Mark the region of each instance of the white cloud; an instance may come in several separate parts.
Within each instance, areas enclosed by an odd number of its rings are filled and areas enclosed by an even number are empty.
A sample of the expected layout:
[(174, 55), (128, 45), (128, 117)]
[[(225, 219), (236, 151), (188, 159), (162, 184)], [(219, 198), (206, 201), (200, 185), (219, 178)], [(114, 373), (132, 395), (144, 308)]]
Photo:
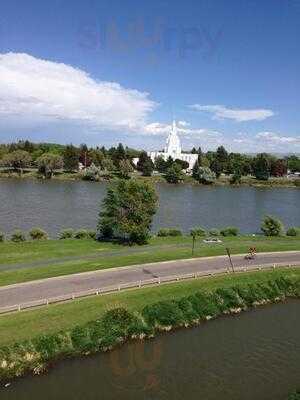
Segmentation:
[(186, 121), (182, 120), (180, 121), (178, 121), (178, 125), (184, 127), (190, 126), (190, 123)]
[(294, 145), (300, 144), (300, 137), (288, 136), (280, 136), (279, 134), (272, 132), (261, 132), (256, 135), (256, 139), (260, 139), (267, 143), (275, 145), (282, 144), (288, 144), (286, 145), (292, 144), (296, 144)]
[(194, 104), (189, 106), (192, 110), (203, 112), (208, 112), (213, 114), (213, 119), (229, 119), (234, 120), (238, 122), (253, 121), (261, 121), (265, 119), (274, 115), (274, 113), (272, 110), (264, 109), (231, 109), (226, 107), (222, 105), (206, 105)]
[(27, 54), (9, 53), (0, 55), (0, 117), (7, 120), (10, 125), (15, 121), (17, 126), (33, 127), (51, 123), (63, 123), (69, 126), (84, 126), (86, 131), (109, 130), (119, 130), (136, 131), (146, 124), (147, 116), (156, 108), (156, 103), (149, 99), (149, 94), (122, 87), (120, 84), (114, 82), (98, 81), (92, 78), (84, 71), (65, 64), (38, 59)]

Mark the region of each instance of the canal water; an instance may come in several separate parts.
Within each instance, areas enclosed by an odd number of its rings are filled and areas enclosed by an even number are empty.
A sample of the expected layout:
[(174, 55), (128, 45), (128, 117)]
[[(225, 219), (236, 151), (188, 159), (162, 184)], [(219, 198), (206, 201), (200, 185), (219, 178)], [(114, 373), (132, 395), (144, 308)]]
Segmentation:
[[(202, 226), (208, 228), (222, 227), (232, 225), (239, 227), (243, 233), (254, 233), (259, 231), (260, 223), (264, 215), (272, 214), (282, 219), (286, 225), (300, 226), (300, 214), (299, 210), (300, 198), (300, 190), (296, 188), (276, 188), (226, 187), (158, 184), (157, 189), (159, 196), (159, 208), (153, 223), (153, 231), (157, 231), (161, 227), (177, 227), (187, 232), (194, 226)], [(62, 229), (67, 227), (78, 228), (84, 227), (94, 229), (96, 225), (101, 202), (106, 192), (106, 185), (102, 183), (95, 183), (80, 181), (51, 181), (0, 179), (0, 230), (7, 233), (17, 229), (28, 230), (35, 226), (41, 227), (53, 236)]]
[(289, 393), (300, 387), (300, 301), (294, 300), (283, 304), (271, 305), (236, 316), (223, 317), (195, 328), (179, 330), (175, 332), (161, 335), (151, 341), (139, 342), (132, 342), (112, 352), (81, 359), (59, 362), (48, 374), (37, 377), (27, 377), (16, 381), (9, 387), (0, 389), (0, 400), (94, 400), (98, 399), (113, 400), (135, 400), (139, 399), (174, 400), (180, 399), (201, 400), (286, 400)]

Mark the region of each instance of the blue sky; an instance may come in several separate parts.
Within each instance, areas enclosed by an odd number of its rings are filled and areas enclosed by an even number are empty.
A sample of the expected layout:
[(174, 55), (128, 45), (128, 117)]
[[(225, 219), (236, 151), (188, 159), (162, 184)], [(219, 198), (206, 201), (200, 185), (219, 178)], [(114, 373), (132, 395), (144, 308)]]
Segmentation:
[(300, 2), (296, 0), (189, 0), (183, 1), (91, 0), (11, 1), (2, 0), (1, 4), (0, 33), (0, 142), (29, 138), (35, 141), (86, 143), (93, 145), (110, 145), (120, 142), (140, 148), (162, 148), (173, 116), (177, 119), (181, 138), (186, 149), (200, 145), (205, 149), (213, 149), (223, 143), (229, 150), (240, 151), (300, 152), (299, 78), (300, 62), (299, 42), (300, 30)]

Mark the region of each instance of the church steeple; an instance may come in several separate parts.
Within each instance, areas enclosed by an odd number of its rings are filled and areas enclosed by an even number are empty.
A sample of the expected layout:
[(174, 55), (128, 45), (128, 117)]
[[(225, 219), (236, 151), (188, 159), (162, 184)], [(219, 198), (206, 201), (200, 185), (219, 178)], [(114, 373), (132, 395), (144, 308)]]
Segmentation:
[(167, 139), (165, 150), (165, 154), (166, 153), (174, 159), (180, 157), (181, 153), (181, 147), (180, 140), (177, 134), (177, 127), (176, 122), (177, 121), (173, 120), (172, 127), (172, 129)]

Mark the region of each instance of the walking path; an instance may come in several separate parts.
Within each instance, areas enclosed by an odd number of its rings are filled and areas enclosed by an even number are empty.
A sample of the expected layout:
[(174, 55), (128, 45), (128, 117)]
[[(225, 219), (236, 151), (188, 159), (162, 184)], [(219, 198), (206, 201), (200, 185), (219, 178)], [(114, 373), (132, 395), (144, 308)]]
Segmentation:
[[(202, 273), (206, 271), (219, 271), (231, 267), (227, 256), (211, 257), (170, 261), (154, 263), (89, 272), (58, 277), (6, 286), (0, 288), (0, 308), (10, 307), (15, 305), (33, 302), (41, 302), (41, 300), (63, 296), (67, 296), (85, 291), (103, 289), (113, 285), (127, 285), (146, 280), (158, 278), (163, 279), (170, 276), (178, 275)], [(295, 251), (291, 252), (259, 253), (254, 260), (245, 260), (244, 255), (235, 255), (231, 257), (235, 268), (239, 268), (244, 267), (249, 268), (257, 266), (280, 265), (296, 265), (300, 266), (300, 251)]]

